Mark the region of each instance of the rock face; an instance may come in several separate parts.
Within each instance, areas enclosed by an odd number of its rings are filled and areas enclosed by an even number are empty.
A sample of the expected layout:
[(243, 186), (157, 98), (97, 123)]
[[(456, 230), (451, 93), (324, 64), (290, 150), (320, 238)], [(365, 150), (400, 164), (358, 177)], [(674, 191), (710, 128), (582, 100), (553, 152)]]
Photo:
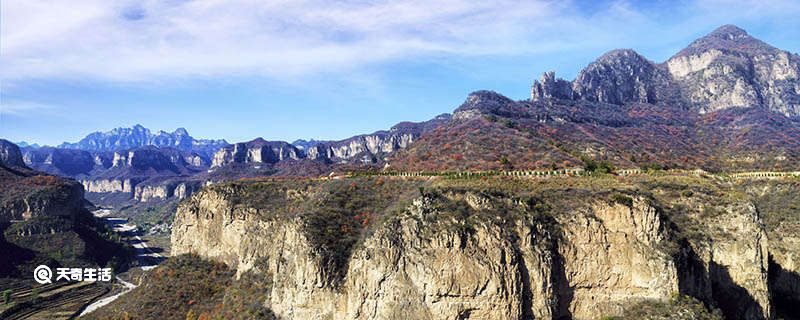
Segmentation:
[(77, 182), (52, 176), (43, 175), (42, 173), (30, 170), (23, 161), (22, 154), (16, 145), (6, 140), (0, 139), (0, 222), (5, 222), (19, 220), (26, 220), (40, 216), (64, 216), (71, 217), (78, 213), (83, 207), (83, 188)]
[(171, 198), (184, 199), (191, 195), (195, 191), (199, 190), (202, 185), (202, 181), (190, 181), (177, 180), (173, 181), (169, 181), (153, 184), (140, 184), (135, 186), (133, 198), (140, 202), (148, 202), (161, 200), (165, 200)]
[(571, 303), (564, 302), (559, 314), (567, 314), (578, 319), (593, 319), (599, 314), (619, 314), (632, 296), (641, 299), (662, 299), (680, 291), (678, 270), (675, 262), (669, 254), (657, 248), (665, 246), (668, 241), (664, 223), (654, 207), (648, 205), (644, 199), (636, 198), (631, 202), (630, 207), (619, 203), (606, 203), (600, 202), (581, 210), (574, 215), (564, 216), (559, 221), (563, 228), (563, 240), (559, 245), (559, 252), (562, 257), (567, 295), (561, 295)]
[(298, 160), (302, 154), (297, 148), (286, 142), (280, 141), (267, 141), (261, 138), (259, 138), (248, 142), (238, 143), (222, 148), (214, 156), (212, 163), (212, 168), (220, 167), (232, 163), (260, 163), (271, 164), (290, 159), (294, 160)]
[(318, 142), (304, 149), (306, 155), (309, 159), (329, 161), (344, 163), (361, 162), (366, 161), (370, 163), (383, 161), (384, 157), (399, 150), (407, 148), (422, 135), (449, 121), (450, 114), (442, 114), (428, 121), (416, 123), (412, 122), (403, 122), (394, 126), (387, 131), (379, 131), (369, 134), (355, 136), (341, 141)]
[(26, 164), (36, 170), (69, 177), (76, 177), (90, 175), (95, 168), (107, 168), (110, 166), (109, 159), (107, 154), (97, 154), (93, 155), (89, 152), (81, 150), (62, 149), (49, 147), (44, 147), (40, 148), (24, 148), (24, 160)]
[(695, 107), (702, 112), (709, 112), (731, 107), (761, 106), (790, 117), (800, 116), (800, 59), (797, 55), (777, 49), (750, 36), (743, 30), (730, 25), (719, 28), (707, 36), (697, 40), (666, 62), (669, 71), (680, 84), (684, 93)]
[[(639, 302), (668, 300), (677, 293), (693, 296), (721, 309), (728, 319), (769, 319), (773, 315), (767, 275), (769, 249), (763, 224), (753, 204), (745, 201), (716, 204), (694, 202), (717, 213), (708, 219), (704, 237), (685, 242), (675, 224), (665, 217), (658, 200), (644, 197), (596, 193), (562, 194), (552, 203), (499, 194), (490, 194), (458, 188), (423, 194), (398, 210), (403, 211), (377, 224), (345, 256), (344, 272), (333, 271), (314, 234), (303, 215), (282, 215), (283, 210), (315, 214), (315, 210), (338, 210), (330, 207), (314, 207), (315, 186), (300, 187), (219, 185), (204, 189), (179, 207), (173, 227), (172, 253), (193, 253), (224, 262), (241, 273), (255, 268), (271, 279), (274, 286), (263, 303), (282, 318), (386, 319), (393, 318), (438, 319), (554, 319), (558, 318), (595, 319), (603, 315), (621, 314), (626, 307)], [(277, 206), (266, 209), (250, 205), (255, 199), (243, 200), (242, 195), (273, 187), (265, 200)], [(561, 209), (543, 212), (552, 205)]]
[(208, 159), (197, 153), (169, 147), (144, 146), (137, 148), (112, 152), (91, 152), (82, 150), (45, 147), (39, 148), (25, 148), (24, 153), (24, 161), (34, 169), (79, 180), (87, 192), (92, 194), (115, 193), (127, 193), (129, 197), (117, 197), (114, 199), (134, 199), (139, 201), (170, 198), (174, 195), (174, 191), (182, 182), (192, 186), (181, 187), (180, 195), (184, 197), (193, 192), (196, 181), (190, 177), (206, 171), (210, 163)]
[(653, 104), (669, 100), (670, 80), (669, 73), (632, 50), (625, 50), (615, 50), (605, 54), (580, 72), (574, 82), (573, 87), (576, 97), (589, 101), (616, 104), (622, 104), (634, 102)]
[(800, 117), (800, 56), (780, 50), (750, 36), (743, 30), (731, 25), (726, 25), (699, 39), (662, 64), (653, 63), (631, 50), (614, 50), (604, 55), (581, 71), (572, 83), (556, 78), (552, 72), (545, 73), (540, 81), (534, 81), (531, 92), (531, 101), (547, 101), (552, 99), (577, 100), (615, 104), (640, 103), (680, 105), (688, 105), (695, 111), (706, 113), (736, 107), (759, 107), (791, 117)]
[[(468, 120), (489, 113), (494, 113), (509, 105), (513, 105), (514, 101), (504, 96), (492, 91), (481, 90), (469, 94), (465, 101), (454, 111), (452, 119), (457, 120)], [(547, 96), (554, 97), (559, 95), (558, 92), (541, 92), (541, 96)], [(549, 77), (547, 73), (543, 77), (543, 81)]]
[(18, 146), (4, 139), (0, 139), (0, 164), (8, 166), (25, 167), (25, 164), (23, 160), (22, 155)]
[(84, 187), (87, 192), (100, 193), (112, 193), (119, 192), (130, 193), (133, 191), (133, 187), (139, 182), (137, 180), (125, 179), (100, 179), (96, 180), (87, 180), (81, 181)]

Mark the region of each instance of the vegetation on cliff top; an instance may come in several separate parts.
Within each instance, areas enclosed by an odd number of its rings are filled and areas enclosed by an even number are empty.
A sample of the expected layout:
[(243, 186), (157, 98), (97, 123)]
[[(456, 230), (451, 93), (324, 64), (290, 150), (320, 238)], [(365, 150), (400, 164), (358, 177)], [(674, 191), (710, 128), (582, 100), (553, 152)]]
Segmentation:
[(85, 317), (87, 319), (242, 319), (275, 319), (274, 315), (261, 304), (267, 295), (270, 285), (250, 275), (245, 274), (238, 280), (234, 279), (234, 271), (221, 263), (205, 260), (196, 255), (180, 255), (169, 259), (162, 265), (145, 275), (140, 286), (121, 297), (112, 304), (101, 308)]

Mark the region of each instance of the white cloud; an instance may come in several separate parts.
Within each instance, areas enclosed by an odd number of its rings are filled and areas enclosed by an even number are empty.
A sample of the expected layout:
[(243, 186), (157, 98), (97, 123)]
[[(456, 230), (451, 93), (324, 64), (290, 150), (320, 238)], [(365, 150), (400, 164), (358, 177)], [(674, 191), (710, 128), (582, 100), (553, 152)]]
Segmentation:
[[(430, 57), (519, 54), (599, 47), (640, 26), (652, 25), (648, 17), (626, 1), (617, 1), (594, 13), (579, 13), (578, 3), (537, 0), (530, 1), (416, 0), (403, 1), (249, 0), (206, 0), (202, 1), (162, 0), (132, 1), (82, 0), (60, 1), (38, 0), (5, 0), (0, 3), (2, 11), (0, 37), (0, 69), (5, 80), (58, 78), (150, 82), (177, 77), (261, 76), (268, 77), (298, 76), (343, 71), (397, 59), (422, 59)], [(725, 4), (723, 0), (696, 2), (700, 14)], [(776, 4), (798, 10), (791, 2), (774, 2), (772, 6), (758, 6), (757, 10), (772, 14)]]
[(545, 34), (558, 34), (567, 5), (541, 1), (513, 1), (485, 2), (466, 0), (428, 1), (345, 1), (339, 2), (316, 0), (282, 1), (126, 1), (83, 0), (77, 1), (10, 0), (2, 2), (2, 38), (0, 50), (3, 79), (67, 77), (130, 81), (147, 80), (152, 77), (237, 75), (242, 74), (267, 76), (298, 75), (347, 69), (387, 60), (449, 54), (462, 55), (499, 54), (549, 50), (556, 46), (570, 46), (569, 40)]
[(11, 116), (24, 117), (46, 113), (51, 114), (60, 107), (49, 105), (26, 101), (2, 101), (0, 104), (0, 116)]

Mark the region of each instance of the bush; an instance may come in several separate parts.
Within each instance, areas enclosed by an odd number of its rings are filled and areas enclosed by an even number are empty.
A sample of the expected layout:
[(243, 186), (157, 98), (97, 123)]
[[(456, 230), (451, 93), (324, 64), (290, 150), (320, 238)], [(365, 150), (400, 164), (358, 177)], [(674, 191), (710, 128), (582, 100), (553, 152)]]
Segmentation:
[(583, 168), (584, 168), (585, 172), (592, 174), (606, 174), (614, 172), (614, 165), (607, 161), (601, 161), (599, 162), (593, 159), (586, 157), (581, 157), (581, 159), (584, 164)]
[(617, 203), (626, 206), (630, 208), (633, 207), (633, 198), (624, 194), (616, 193), (611, 196), (611, 199), (612, 203)]
[(12, 289), (6, 289), (8, 290), (4, 290), (2, 295), (4, 304), (9, 304), (11, 300)]

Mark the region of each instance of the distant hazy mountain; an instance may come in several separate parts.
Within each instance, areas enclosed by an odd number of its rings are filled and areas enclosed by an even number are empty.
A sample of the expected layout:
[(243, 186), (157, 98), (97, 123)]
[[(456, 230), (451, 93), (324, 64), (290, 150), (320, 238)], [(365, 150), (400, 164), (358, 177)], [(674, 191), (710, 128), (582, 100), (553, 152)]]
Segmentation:
[(126, 150), (144, 146), (171, 147), (186, 151), (193, 151), (210, 159), (215, 152), (220, 148), (227, 145), (226, 141), (221, 139), (217, 140), (197, 139), (193, 138), (184, 128), (178, 128), (172, 133), (161, 131), (154, 134), (148, 129), (138, 124), (130, 128), (117, 128), (107, 132), (96, 132), (88, 135), (81, 140), (75, 143), (62, 143), (58, 148), (71, 149), (77, 149), (98, 152)]
[(308, 150), (308, 149), (317, 145), (331, 142), (333, 141), (325, 140), (321, 140), (309, 139), (311, 140), (298, 139), (291, 143), (293, 145), (299, 149), (304, 150)]
[(20, 148), (24, 148), (28, 147), (33, 148), (38, 148), (43, 147), (36, 143), (30, 144), (24, 141), (20, 141), (16, 143), (15, 144)]

